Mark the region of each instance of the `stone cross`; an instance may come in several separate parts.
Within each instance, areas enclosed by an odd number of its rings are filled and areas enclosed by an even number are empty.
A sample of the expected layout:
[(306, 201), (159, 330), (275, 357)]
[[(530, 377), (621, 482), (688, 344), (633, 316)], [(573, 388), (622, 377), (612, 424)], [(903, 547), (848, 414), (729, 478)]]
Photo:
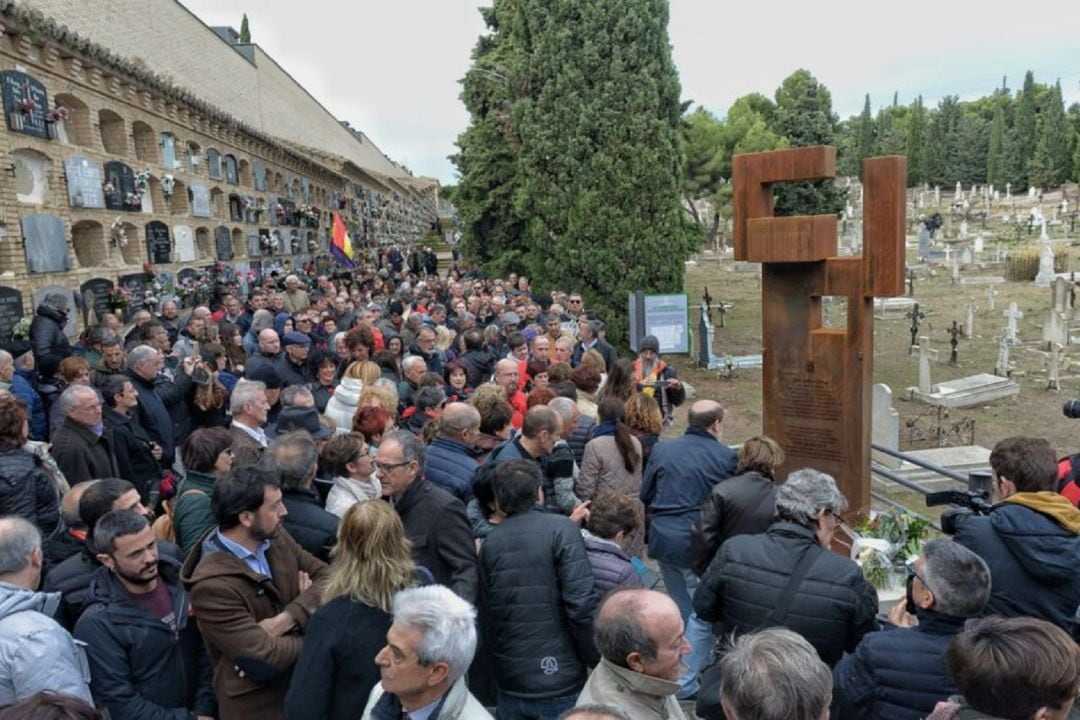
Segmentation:
[(905, 314), (905, 317), (911, 319), (912, 323), (910, 328), (911, 336), (911, 346), (915, 346), (920, 326), (920, 321), (926, 317), (925, 313), (920, 311), (918, 303), (915, 303), (911, 311)]
[(1014, 344), (1018, 342), (1017, 333), (1017, 321), (1024, 316), (1023, 312), (1018, 310), (1017, 303), (1013, 302), (1006, 311), (1002, 315), (1008, 319), (1008, 325), (1006, 331), (1006, 336), (1009, 342)]
[(936, 361), (939, 351), (935, 349), (931, 349), (929, 345), (929, 338), (926, 336), (920, 336), (918, 345), (912, 347), (912, 351), (918, 350), (919, 372), (919, 391), (922, 393), (928, 393), (932, 392), (931, 372), (931, 363)]
[(1011, 377), (1011, 368), (1009, 358), (1009, 342), (1007, 334), (1002, 334), (999, 343), (999, 352), (995, 368), (995, 374), (1004, 377)]
[(961, 332), (957, 322), (954, 320), (949, 331), (951, 351), (950, 354), (949, 364), (955, 366), (958, 364), (958, 356), (957, 352), (958, 342), (958, 338)]
[[(873, 297), (901, 296), (905, 290), (906, 159), (898, 156), (865, 159), (863, 163), (862, 254), (839, 257), (836, 215), (773, 217), (773, 184), (836, 178), (836, 148), (808, 147), (739, 155), (733, 157), (734, 260), (762, 263), (763, 381), (763, 431), (785, 448), (787, 459), (777, 474), (778, 481), (793, 469), (810, 466), (834, 476), (856, 512), (869, 508), (870, 430), (873, 366)], [(825, 295), (847, 297), (846, 328), (822, 327), (822, 299)]]
[(966, 313), (964, 327), (964, 333), (966, 338), (971, 339), (973, 336), (976, 306), (971, 300), (966, 304), (965, 309)]

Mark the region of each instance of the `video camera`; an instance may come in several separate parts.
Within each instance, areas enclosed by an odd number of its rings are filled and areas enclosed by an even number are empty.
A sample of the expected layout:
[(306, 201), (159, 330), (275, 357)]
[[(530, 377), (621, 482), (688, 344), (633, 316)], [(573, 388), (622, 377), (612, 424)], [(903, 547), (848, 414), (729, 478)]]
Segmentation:
[(1066, 418), (1072, 419), (1076, 419), (1080, 418), (1080, 399), (1068, 399), (1064, 404), (1063, 409), (1063, 413)]
[(956, 506), (944, 512), (941, 517), (941, 527), (944, 534), (955, 535), (961, 522), (973, 515), (986, 515), (991, 511), (993, 504), (990, 500), (990, 494), (988, 490), (972, 491), (957, 491), (953, 490), (926, 494), (926, 507), (930, 507), (948, 504)]

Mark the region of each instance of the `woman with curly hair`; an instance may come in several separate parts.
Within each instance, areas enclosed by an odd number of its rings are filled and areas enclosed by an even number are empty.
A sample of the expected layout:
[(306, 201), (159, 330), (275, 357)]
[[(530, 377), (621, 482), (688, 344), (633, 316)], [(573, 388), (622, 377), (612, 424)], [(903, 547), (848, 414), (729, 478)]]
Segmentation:
[(663, 416), (659, 405), (655, 398), (641, 393), (634, 393), (626, 403), (626, 422), (632, 433), (641, 443), (643, 466), (647, 466), (653, 448), (659, 440), (663, 427)]
[(46, 537), (55, 529), (59, 521), (58, 496), (55, 484), (38, 457), (23, 448), (29, 436), (28, 414), (22, 401), (9, 394), (0, 395), (0, 515), (16, 515), (34, 523)]

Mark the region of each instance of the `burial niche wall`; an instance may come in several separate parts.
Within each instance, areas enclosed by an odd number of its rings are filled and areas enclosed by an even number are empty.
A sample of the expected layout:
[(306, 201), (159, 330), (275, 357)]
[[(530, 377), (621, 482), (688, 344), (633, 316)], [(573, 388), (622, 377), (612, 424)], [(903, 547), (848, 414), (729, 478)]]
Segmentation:
[(189, 140), (186, 146), (188, 172), (194, 175), (200, 174), (200, 169), (202, 153), (200, 144)]
[(126, 132), (123, 118), (118, 114), (108, 109), (101, 109), (98, 114), (99, 130), (103, 148), (105, 152), (116, 156), (126, 156), (128, 152)]
[(249, 187), (251, 187), (253, 183), (250, 163), (244, 159), (239, 159), (239, 178), (240, 184)]
[(247, 245), (245, 239), (243, 230), (239, 228), (233, 228), (231, 232), (232, 240), (233, 258), (241, 258), (246, 256)]
[(177, 160), (176, 143), (175, 137), (170, 132), (162, 132), (160, 135), (160, 144), (162, 152), (162, 163), (165, 168), (169, 170), (179, 169), (179, 164)]
[(100, 222), (92, 220), (82, 220), (74, 224), (72, 228), (72, 242), (77, 262), (82, 268), (91, 268), (105, 264), (108, 257), (108, 250), (106, 245), (104, 229)]
[(125, 265), (142, 265), (145, 261), (144, 242), (140, 237), (140, 232), (136, 225), (129, 222), (122, 222), (121, 227), (127, 239), (127, 245), (121, 248), (123, 258)]
[(159, 157), (157, 136), (155, 132), (147, 123), (140, 121), (134, 121), (132, 124), (132, 132), (134, 141), (135, 155), (138, 161), (145, 163), (160, 163)]
[(58, 139), (65, 143), (86, 147), (94, 147), (94, 140), (91, 114), (86, 104), (74, 95), (61, 93), (54, 96), (55, 112), (61, 107), (68, 109), (68, 118), (61, 120), (57, 120), (55, 124), (57, 131)]
[(29, 149), (21, 149), (11, 152), (12, 166), (17, 201), (21, 203), (39, 205), (48, 203), (49, 177), (51, 166), (51, 161), (45, 154)]
[(175, 178), (173, 192), (169, 198), (168, 197), (170, 214), (175, 215), (186, 215), (189, 211), (189, 206), (188, 187), (180, 180)]
[(218, 150), (209, 147), (206, 151), (208, 174), (210, 178), (219, 180), (223, 179), (221, 155)]
[(200, 261), (210, 260), (214, 256), (210, 231), (208, 227), (197, 227), (195, 233), (195, 241), (197, 256)]

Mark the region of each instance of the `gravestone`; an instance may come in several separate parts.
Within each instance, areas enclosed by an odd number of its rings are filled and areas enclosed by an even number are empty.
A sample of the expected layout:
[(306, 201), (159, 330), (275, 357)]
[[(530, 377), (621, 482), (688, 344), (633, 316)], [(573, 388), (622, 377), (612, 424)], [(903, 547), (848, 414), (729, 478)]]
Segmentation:
[(169, 228), (165, 223), (158, 221), (153, 221), (146, 224), (145, 228), (147, 253), (151, 265), (172, 263), (172, 246), (169, 235)]
[(919, 373), (918, 378), (918, 390), (922, 393), (930, 393), (932, 390), (931, 367), (931, 363), (937, 360), (939, 351), (935, 349), (931, 349), (929, 345), (929, 338), (925, 336), (921, 336), (919, 340), (919, 344), (912, 349), (918, 350)]
[(1006, 337), (1009, 342), (1014, 344), (1018, 342), (1017, 331), (1017, 321), (1024, 316), (1023, 312), (1018, 310), (1017, 303), (1012, 302), (1008, 309), (1003, 312), (1003, 316), (1007, 318), (1008, 322), (1006, 333)]
[[(778, 478), (795, 468), (810, 466), (832, 475), (856, 512), (869, 507), (870, 436), (873, 365), (873, 297), (903, 295), (905, 287), (906, 161), (903, 157), (868, 158), (863, 163), (863, 254), (838, 258), (836, 215), (773, 218), (773, 183), (828, 179), (836, 176), (836, 148), (809, 147), (740, 155), (733, 157), (734, 260), (762, 263), (763, 367), (763, 431), (785, 448), (787, 459)], [(821, 297), (840, 296), (848, 298), (846, 328), (822, 328)]]
[(11, 339), (11, 332), (21, 319), (24, 313), (22, 298), (22, 293), (16, 288), (0, 286), (0, 342), (6, 342)]
[(975, 306), (973, 302), (968, 302), (965, 307), (966, 316), (965, 318), (964, 329), (965, 337), (969, 339), (973, 337), (974, 330)]
[[(872, 432), (872, 443), (899, 451), (900, 425), (900, 417), (898, 412), (893, 406), (893, 394), (891, 389), (887, 384), (877, 383), (873, 385)], [(895, 469), (902, 465), (902, 460), (886, 453), (874, 450), (871, 458), (876, 462), (888, 468)]]
[(206, 185), (200, 183), (192, 182), (189, 187), (191, 206), (191, 214), (195, 217), (212, 217), (210, 192)]
[(109, 304), (109, 294), (115, 286), (112, 280), (101, 278), (93, 278), (83, 283), (80, 287), (79, 291), (83, 301), (84, 313), (84, 320), (93, 310), (94, 321), (98, 322), (105, 313), (111, 312)]
[(215, 230), (215, 236), (216, 256), (218, 260), (225, 261), (232, 260), (233, 254), (232, 242), (230, 229), (226, 226), (220, 225)]
[(193, 235), (191, 228), (185, 225), (178, 225), (173, 228), (173, 233), (176, 249), (176, 262), (181, 263), (193, 262), (196, 258), (196, 253)]
[(64, 159), (64, 164), (67, 183), (69, 204), (73, 207), (96, 208), (100, 209), (105, 208), (102, 173), (98, 165), (87, 158), (75, 156)]
[(126, 288), (131, 292), (132, 298), (129, 306), (125, 311), (126, 318), (130, 318), (136, 311), (144, 308), (147, 288), (147, 279), (145, 273), (139, 272), (118, 277), (119, 286)]
[(107, 209), (126, 211), (141, 211), (141, 202), (134, 202), (136, 186), (134, 173), (132, 169), (124, 163), (116, 161), (112, 161), (104, 164), (104, 174), (106, 183), (112, 186), (112, 192), (105, 192), (105, 204)]
[(28, 271), (32, 273), (63, 272), (71, 269), (72, 263), (68, 252), (67, 235), (62, 218), (48, 214), (35, 214), (21, 217), (21, 225)]
[(77, 311), (78, 303), (74, 292), (71, 288), (55, 285), (50, 285), (35, 291), (32, 297), (33, 307), (29, 310), (32, 312), (42, 303), (47, 295), (57, 293), (65, 296), (68, 300), (68, 310), (66, 322), (63, 328), (64, 334), (70, 338), (75, 338), (78, 334)]
[(47, 92), (45, 87), (40, 81), (25, 73), (15, 70), (0, 72), (3, 103), (9, 129), (43, 139), (50, 139), (47, 117), (49, 112)]
[(925, 224), (921, 222), (919, 223), (918, 238), (918, 255), (921, 260), (929, 257), (931, 242), (931, 238), (930, 233)]
[(714, 332), (708, 302), (702, 302), (700, 308), (699, 329), (698, 333), (699, 343), (699, 367), (713, 369), (719, 367), (722, 362), (713, 352)]
[(1055, 276), (1053, 251), (1048, 240), (1041, 243), (1038, 272), (1034, 281), (1037, 286), (1046, 287), (1053, 281)]

